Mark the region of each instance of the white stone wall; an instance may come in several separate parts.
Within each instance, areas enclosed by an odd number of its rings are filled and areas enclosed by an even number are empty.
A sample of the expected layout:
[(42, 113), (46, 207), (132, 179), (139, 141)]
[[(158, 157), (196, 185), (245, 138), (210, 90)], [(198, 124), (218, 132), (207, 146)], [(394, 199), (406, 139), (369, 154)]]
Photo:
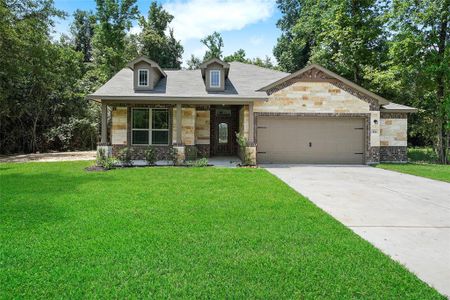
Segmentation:
[(243, 134), (245, 138), (249, 139), (249, 109), (248, 105), (244, 105), (239, 111), (239, 132)]
[(116, 108), (112, 110), (112, 125), (111, 138), (111, 142), (113, 145), (117, 145), (121, 144), (126, 145), (127, 143), (127, 108), (125, 107), (116, 107)]
[(195, 143), (198, 144), (210, 144), (210, 111), (208, 110), (197, 110), (196, 112), (195, 129)]
[(407, 146), (407, 118), (382, 118), (380, 124), (380, 146)]

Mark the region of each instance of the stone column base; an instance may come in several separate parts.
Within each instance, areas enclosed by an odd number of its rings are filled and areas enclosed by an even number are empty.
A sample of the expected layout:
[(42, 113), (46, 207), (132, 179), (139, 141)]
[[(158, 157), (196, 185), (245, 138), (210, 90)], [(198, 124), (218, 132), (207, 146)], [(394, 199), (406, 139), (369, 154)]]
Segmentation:
[(177, 159), (176, 164), (178, 165), (182, 165), (184, 162), (186, 158), (185, 147), (186, 146), (173, 146), (173, 147), (177, 152)]
[(100, 151), (102, 151), (103, 150), (105, 157), (112, 157), (112, 146), (102, 145), (97, 145), (97, 155), (99, 155)]
[(256, 146), (246, 146), (244, 152), (245, 150), (245, 154), (244, 157), (246, 157), (247, 161), (243, 163), (245, 163), (249, 165), (256, 165), (256, 155), (257, 151), (256, 150)]

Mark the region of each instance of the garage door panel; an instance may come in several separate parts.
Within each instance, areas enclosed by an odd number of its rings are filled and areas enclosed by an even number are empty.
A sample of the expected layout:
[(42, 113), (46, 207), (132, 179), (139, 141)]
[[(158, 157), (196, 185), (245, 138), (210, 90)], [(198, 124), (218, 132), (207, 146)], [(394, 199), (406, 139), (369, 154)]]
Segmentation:
[(357, 118), (310, 118), (280, 117), (261, 117), (258, 119), (257, 136), (258, 146), (258, 161), (261, 163), (352, 163), (359, 164), (363, 163), (364, 141), (363, 131), (364, 123), (363, 119)]

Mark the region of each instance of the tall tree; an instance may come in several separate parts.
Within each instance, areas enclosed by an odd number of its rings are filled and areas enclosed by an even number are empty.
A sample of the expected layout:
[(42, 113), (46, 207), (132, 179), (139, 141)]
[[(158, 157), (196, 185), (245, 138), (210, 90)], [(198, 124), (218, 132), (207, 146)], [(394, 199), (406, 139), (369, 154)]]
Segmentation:
[[(139, 42), (141, 46), (141, 53), (156, 61), (161, 67), (168, 68), (180, 68), (182, 55), (184, 51), (180, 41), (176, 40), (174, 36), (173, 29), (169, 29), (169, 25), (173, 19), (173, 16), (163, 9), (163, 7), (155, 1), (153, 1), (150, 6), (147, 19), (141, 17), (139, 21), (142, 31), (139, 36)], [(166, 33), (168, 30), (168, 36)]]
[(274, 55), (282, 69), (289, 72), (293, 72), (302, 68), (307, 64), (310, 59), (312, 48), (316, 45), (316, 41), (321, 29), (322, 14), (327, 10), (329, 6), (328, 1), (304, 0), (277, 0), (277, 4), (282, 14), (281, 19), (277, 22), (277, 26), (282, 32), (273, 51)]
[(96, 27), (93, 42), (93, 55), (94, 61), (99, 68), (108, 78), (120, 70), (131, 58), (126, 56), (126, 36), (132, 24), (132, 20), (136, 18), (138, 14), (138, 9), (136, 5), (136, 0), (96, 0), (97, 6), (97, 17), (98, 23)]
[(450, 114), (450, 49), (449, 45), (450, 37), (450, 0), (426, 0), (422, 1), (404, 0), (394, 0), (389, 17), (391, 31), (395, 33), (390, 44), (389, 58), (387, 70), (374, 75), (374, 79), (382, 85), (396, 94), (399, 102), (405, 102), (421, 109), (417, 115), (412, 117), (412, 134), (428, 138), (430, 135), (441, 163), (448, 163), (449, 124)]
[(224, 46), (223, 38), (222, 38), (221, 34), (217, 32), (213, 32), (213, 33), (200, 40), (207, 48), (207, 50), (205, 53), (203, 60), (205, 61), (209, 60), (213, 58), (217, 58), (221, 59), (222, 57), (222, 49)]
[(289, 0), (278, 0), (277, 3), (284, 15), (277, 25), (283, 32), (274, 50), (274, 54), (282, 68), (292, 72), (302, 67), (309, 61), (319, 63), (341, 74), (359, 84), (363, 83), (365, 74), (364, 70), (368, 66), (376, 66), (386, 59), (386, 35), (383, 18), (386, 7), (376, 0), (358, 0), (342, 1), (324, 0), (320, 1), (306, 0), (293, 1)]
[(75, 50), (83, 53), (84, 61), (86, 62), (90, 62), (92, 58), (92, 42), (96, 20), (95, 15), (91, 12), (80, 10), (76, 10), (73, 16), (74, 20), (70, 27), (70, 31), (72, 36)]

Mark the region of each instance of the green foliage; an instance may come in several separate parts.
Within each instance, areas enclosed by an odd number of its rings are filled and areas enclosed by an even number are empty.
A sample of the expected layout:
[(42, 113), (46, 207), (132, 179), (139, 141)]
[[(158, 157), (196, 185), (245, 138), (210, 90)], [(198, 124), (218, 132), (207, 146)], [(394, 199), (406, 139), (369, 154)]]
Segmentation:
[(248, 141), (244, 134), (239, 132), (236, 132), (236, 140), (240, 149), (241, 156), (242, 162), (243, 165), (248, 166), (252, 164), (251, 162), (251, 158), (250, 158), (246, 149), (248, 145)]
[[(2, 122), (0, 129), (1, 142), (0, 147), (0, 153), (45, 151), (53, 143), (47, 139), (63, 124), (72, 123), (82, 123), (90, 115), (88, 102), (84, 99), (85, 93), (80, 87), (79, 82), (85, 70), (83, 63), (83, 53), (75, 51), (63, 38), (60, 42), (51, 42), (50, 31), (53, 25), (53, 19), (64, 14), (54, 9), (51, 1), (23, 1), (15, 4), (10, 1), (1, 1), (0, 6), (0, 30), (2, 38), (0, 49), (0, 118)], [(90, 145), (90, 142), (82, 141), (82, 145)], [(92, 136), (88, 135), (86, 140), (91, 140)], [(89, 119), (88, 123), (94, 120)]]
[(414, 145), (425, 146), (433, 146), (441, 163), (446, 163), (450, 126), (450, 56), (450, 49), (448, 45), (450, 38), (450, 4), (449, 0), (427, 1), (401, 0), (386, 1), (348, 1), (278, 0), (277, 3), (283, 17), (276, 23), (282, 32), (273, 53), (282, 69), (292, 72), (304, 67), (308, 62), (318, 63), (374, 92), (394, 102), (419, 108), (419, 112), (409, 117), (409, 139)]
[(121, 149), (117, 155), (117, 158), (120, 163), (124, 166), (132, 166), (133, 164), (133, 159), (132, 161), (133, 154), (132, 150), (130, 148), (126, 147), (122, 149)]
[(178, 165), (178, 153), (177, 149), (173, 147), (169, 147), (167, 154), (167, 160), (168, 162), (173, 164), (174, 165)]
[(87, 118), (80, 119), (74, 118), (69, 118), (68, 122), (52, 128), (44, 135), (49, 143), (48, 147), (51, 149), (63, 151), (74, 150), (81, 150), (94, 149), (97, 141), (97, 123)]
[(117, 163), (116, 159), (115, 159), (111, 157), (107, 156), (104, 149), (101, 148), (97, 150), (96, 161), (96, 165), (99, 166), (103, 167), (104, 169), (109, 170), (114, 168), (116, 163)]
[(245, 50), (241, 49), (240, 49), (228, 56), (224, 57), (224, 61), (227, 62), (232, 62), (234, 61), (239, 62), (256, 65), (261, 67), (273, 69), (277, 69), (277, 68), (273, 63), (271, 59), (267, 55), (264, 59), (258, 58), (251, 59), (247, 58), (246, 59), (246, 55)]
[(181, 59), (184, 50), (180, 42), (175, 39), (173, 32), (173, 30), (168, 28), (169, 24), (173, 20), (173, 16), (163, 9), (162, 5), (157, 3), (156, 1), (153, 1), (150, 6), (147, 19), (141, 16), (139, 20), (139, 24), (142, 30), (138, 37), (138, 41), (141, 46), (140, 54), (148, 56), (159, 64), (162, 68), (174, 68), (179, 69), (181, 66)]
[(193, 160), (197, 159), (198, 155), (198, 148), (195, 146), (188, 146), (186, 147), (185, 148), (185, 156), (187, 160)]
[(186, 161), (186, 165), (194, 167), (207, 167), (208, 165), (208, 159), (206, 158), (199, 158), (201, 159), (193, 160), (188, 160)]
[(93, 57), (97, 66), (101, 71), (108, 78), (112, 77), (115, 73), (122, 69), (131, 58), (125, 55), (127, 47), (126, 38), (127, 33), (132, 25), (132, 21), (137, 18), (138, 13), (138, 9), (136, 5), (136, 0), (96, 0), (97, 6), (97, 13), (96, 15), (98, 23), (94, 30), (93, 47)]
[(44, 299), (55, 298), (88, 299), (154, 298), (275, 299), (445, 299), (435, 290), (305, 198), (263, 169), (195, 168), (145, 168), (121, 169), (110, 172), (84, 172), (90, 162), (39, 163), (1, 164), (0, 239), (1, 250), (0, 263), (2, 267), (1, 296), (5, 299), (23, 298)]
[(157, 154), (156, 150), (153, 146), (149, 146), (145, 151), (144, 153), (146, 162), (150, 165), (155, 165), (155, 164), (157, 160)]
[(202, 62), (200, 58), (197, 57), (192, 54), (191, 55), (190, 59), (186, 62), (187, 66), (187, 69), (191, 70), (198, 69)]
[(219, 32), (213, 32), (213, 33), (200, 40), (207, 48), (207, 50), (203, 58), (203, 61), (207, 61), (214, 58), (218, 58), (221, 59), (222, 57), (222, 49), (224, 46), (223, 39)]
[(74, 20), (70, 27), (70, 31), (72, 36), (75, 50), (83, 53), (84, 62), (90, 62), (92, 59), (92, 39), (94, 34), (94, 30), (96, 23), (96, 19), (95, 15), (91, 12), (81, 10), (77, 9), (73, 15)]
[(246, 53), (244, 49), (239, 49), (232, 54), (224, 57), (224, 61), (227, 62), (233, 62), (233, 61), (246, 63), (247, 62)]

